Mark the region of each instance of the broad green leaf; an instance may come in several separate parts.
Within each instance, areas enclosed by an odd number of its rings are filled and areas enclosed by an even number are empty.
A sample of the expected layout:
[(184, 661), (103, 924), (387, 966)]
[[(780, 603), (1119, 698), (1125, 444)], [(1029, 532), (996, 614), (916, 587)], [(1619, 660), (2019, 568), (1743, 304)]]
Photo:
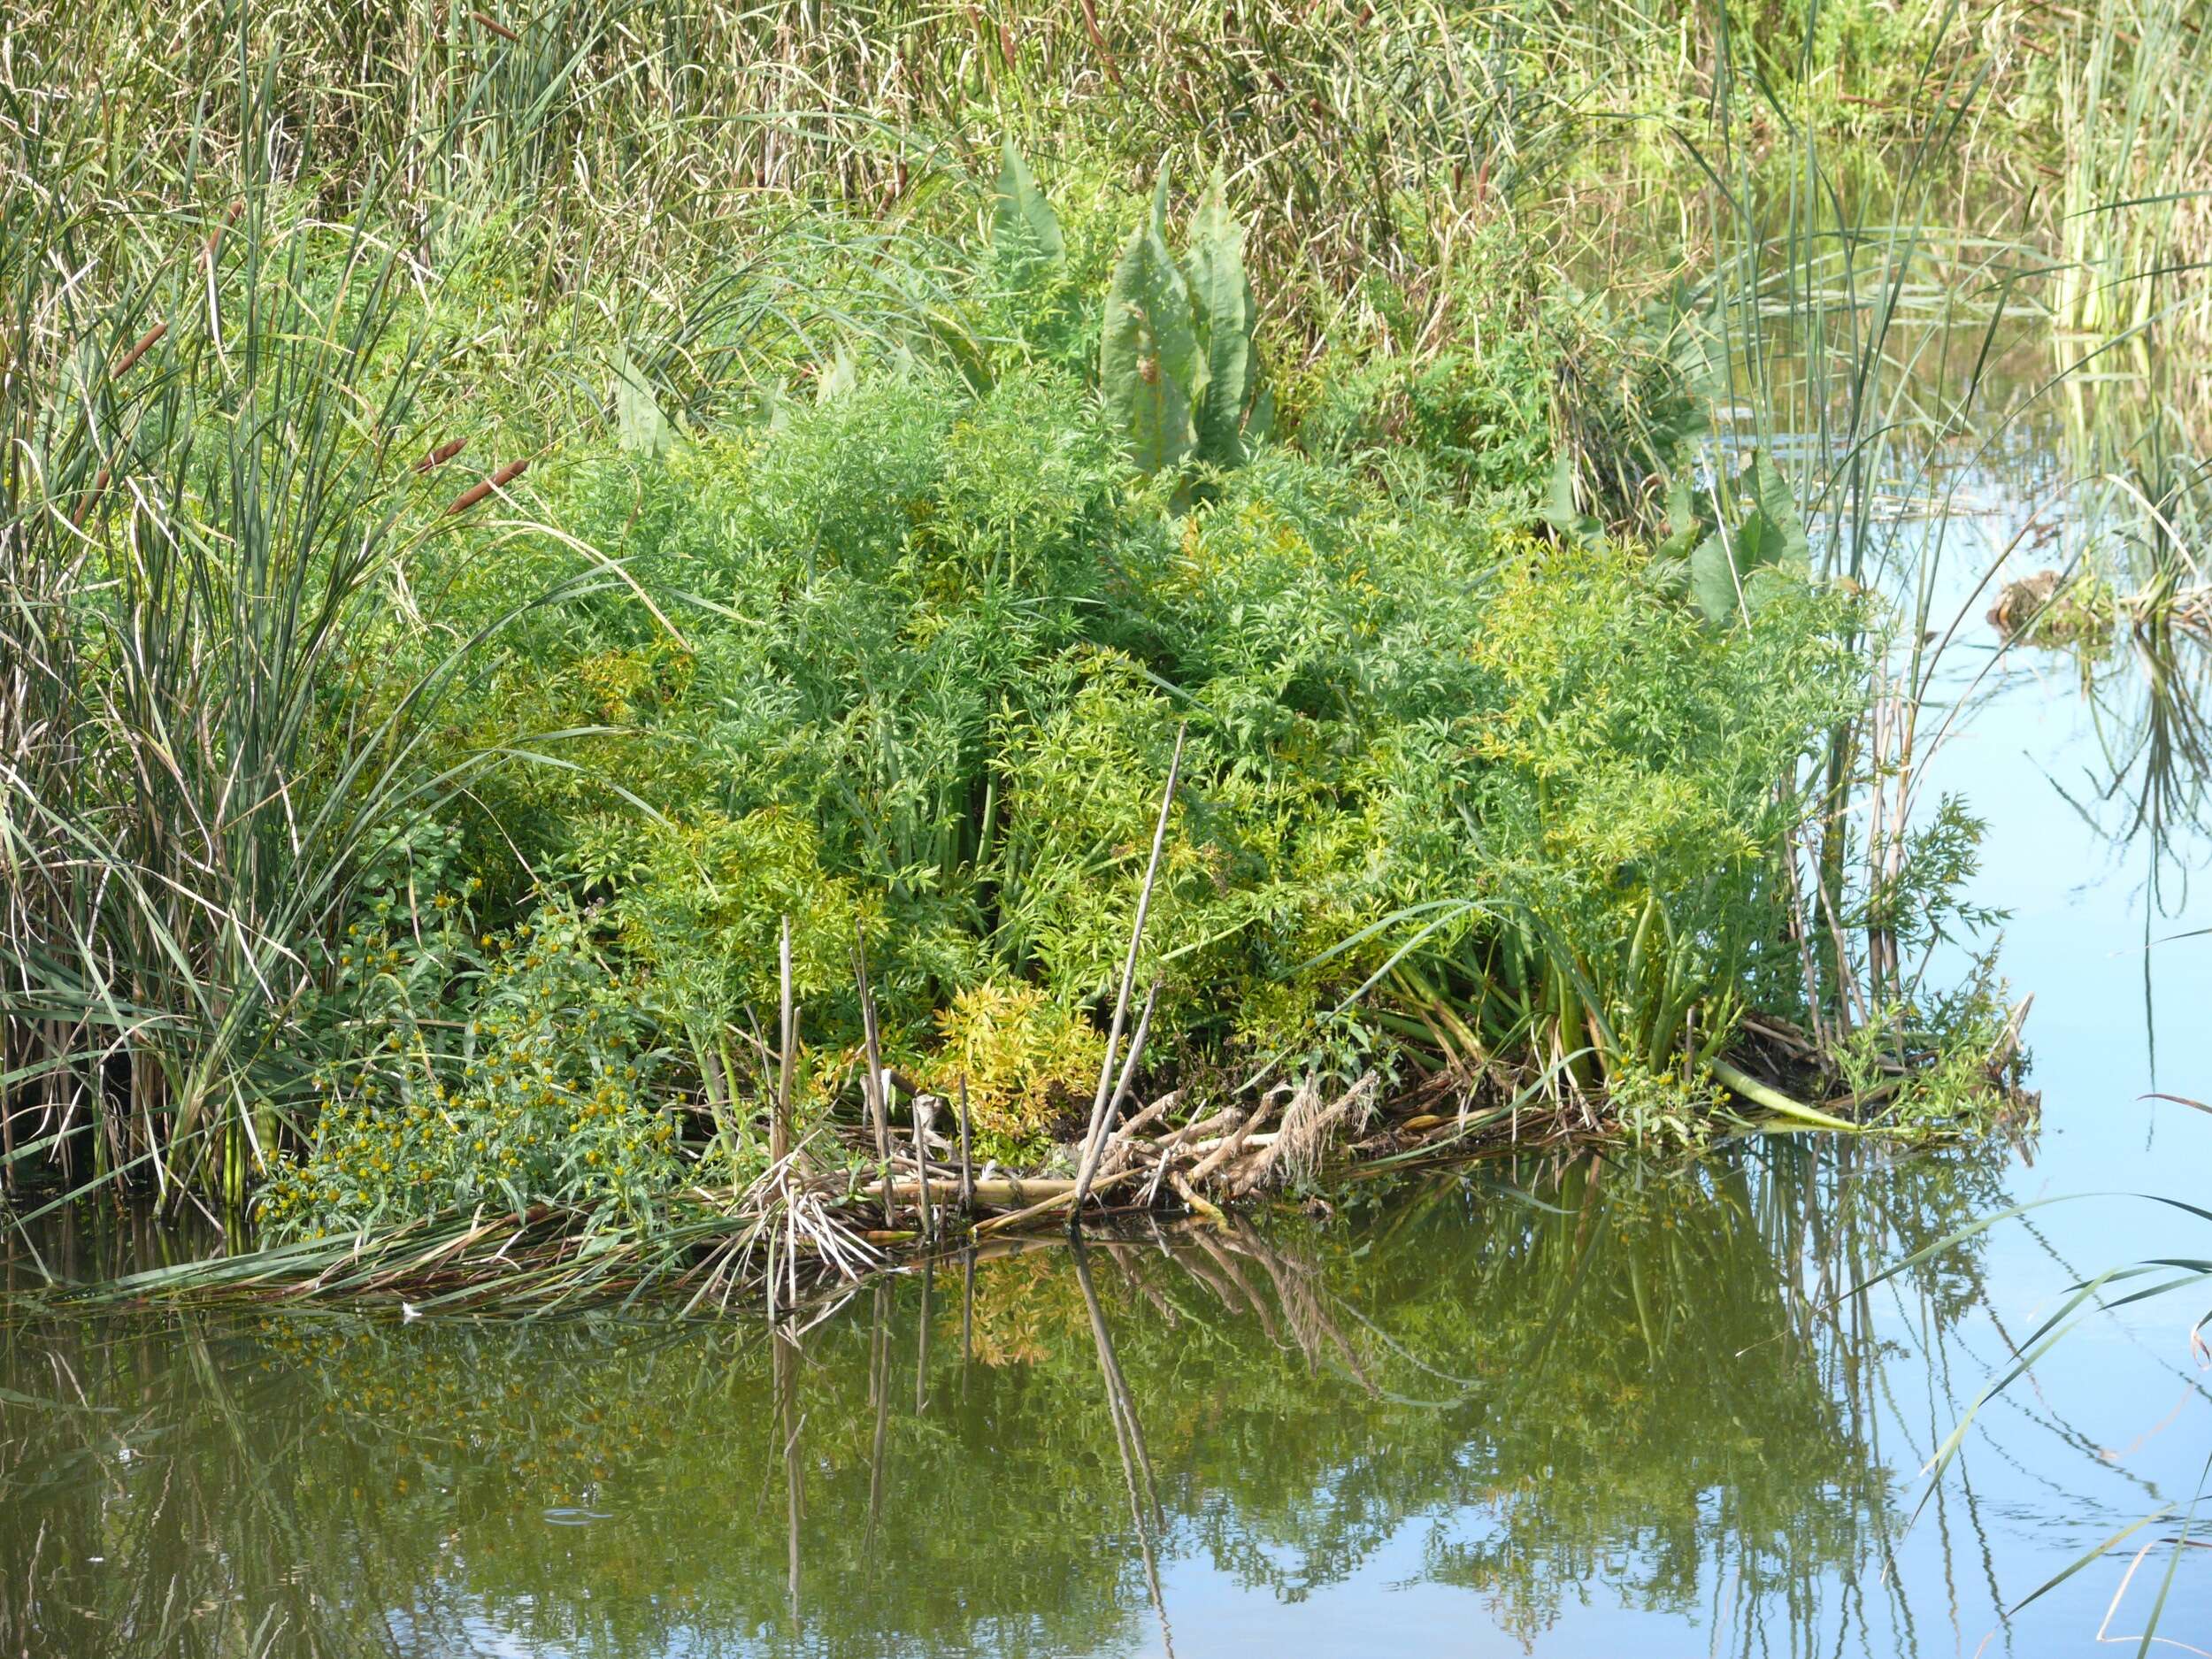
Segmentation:
[(1228, 209), (1224, 175), (1217, 169), (1208, 192), (1194, 211), (1188, 231), (1184, 268), (1195, 305), (1205, 361), (1204, 387), (1195, 404), (1194, 416), (1201, 458), (1223, 465), (1234, 465), (1243, 458), (1242, 424), (1252, 392), (1256, 365), (1252, 336), (1256, 309), (1243, 260), (1244, 226)]
[(1724, 626), (1742, 614), (1730, 534), (1717, 529), (1701, 541), (1689, 556), (1689, 590), (1693, 601), (1709, 623)]
[(1159, 231), (1167, 181), (1163, 176), (1151, 219), (1133, 234), (1116, 265), (1107, 297), (1100, 358), (1101, 392), (1117, 430), (1127, 438), (1135, 465), (1148, 473), (1179, 464), (1195, 446), (1193, 408), (1202, 389), (1202, 362), (1193, 322), (1190, 292)]
[(613, 390), (618, 439), (622, 449), (652, 456), (664, 452), (673, 442), (673, 432), (642, 372), (634, 364), (626, 352), (618, 348), (615, 355)]
[(1056, 263), (1064, 257), (1064, 242), (1057, 218), (1010, 135), (1003, 142), (1001, 166), (993, 196), (992, 245), (999, 252), (1017, 252)]
[(1809, 541), (1787, 481), (1772, 460), (1763, 453), (1754, 453), (1739, 485), (1755, 502), (1758, 515), (1767, 522), (1763, 529), (1773, 534), (1762, 541), (1763, 564), (1794, 561), (1809, 565)]
[(1809, 541), (1786, 479), (1767, 456), (1755, 453), (1738, 481), (1737, 499), (1748, 511), (1734, 530), (1717, 529), (1705, 537), (1690, 555), (1690, 595), (1701, 611), (1716, 626), (1754, 615), (1778, 595), (1802, 582), (1809, 567)]

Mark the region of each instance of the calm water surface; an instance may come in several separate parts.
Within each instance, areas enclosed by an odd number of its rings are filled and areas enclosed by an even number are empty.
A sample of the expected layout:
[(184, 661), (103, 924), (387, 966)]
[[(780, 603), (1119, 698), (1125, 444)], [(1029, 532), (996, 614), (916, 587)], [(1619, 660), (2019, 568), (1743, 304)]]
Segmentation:
[[(1932, 1489), (1918, 1472), (1974, 1396), (2086, 1273), (2145, 1256), (2205, 1254), (2212, 1225), (2114, 1197), (2047, 1207), (1858, 1295), (1851, 1286), (1979, 1213), (2053, 1194), (2152, 1191), (2189, 1197), (2212, 1147), (2212, 1118), (2141, 1096), (2212, 1092), (2212, 941), (2150, 944), (2208, 920), (2188, 890), (2200, 841), (2128, 832), (2140, 780), (2095, 800), (2145, 716), (2124, 683), (2085, 700), (2072, 664), (2020, 657), (1987, 681), (1939, 774), (1993, 820), (1980, 895), (2009, 908), (2002, 969), (2036, 1002), (2029, 1030), (2046, 1118), (2034, 1138), (1917, 1158), (1793, 1138), (1743, 1145), (1686, 1173), (1611, 1164), (1489, 1171), (1353, 1199), (1333, 1222), (1279, 1217), (1226, 1234), (1170, 1230), (945, 1264), (859, 1293), (793, 1339), (750, 1325), (602, 1316), (534, 1324), (304, 1313), (0, 1321), (0, 1655), (588, 1655), (1091, 1654), (2074, 1655), (2133, 1649), (2170, 1559), (2162, 1521), (2016, 1615), (2006, 1610), (2108, 1536), (2205, 1484), (2212, 1414), (2187, 1338), (2194, 1303), (2147, 1303), (2095, 1319), (1983, 1412), (1952, 1474)], [(2167, 1594), (2163, 1636), (2212, 1647), (2212, 1551), (2184, 1550)], [(2021, 480), (1994, 473), (1966, 503), (2007, 535)], [(1956, 672), (1979, 670), (1990, 641), (1977, 633)]]

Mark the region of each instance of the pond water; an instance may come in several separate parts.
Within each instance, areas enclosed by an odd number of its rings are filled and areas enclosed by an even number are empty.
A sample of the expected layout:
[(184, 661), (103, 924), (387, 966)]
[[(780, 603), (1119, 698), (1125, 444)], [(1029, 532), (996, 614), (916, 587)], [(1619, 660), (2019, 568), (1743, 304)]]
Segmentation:
[[(2206, 1484), (2212, 1413), (2187, 1337), (2194, 1303), (2152, 1302), (2093, 1318), (1981, 1412), (1951, 1472), (1932, 1486), (1919, 1472), (1977, 1394), (2086, 1274), (2147, 1256), (2200, 1254), (2212, 1225), (2141, 1202), (2101, 1197), (2043, 1208), (1868, 1290), (1853, 1286), (1978, 1214), (2059, 1194), (2154, 1192), (2187, 1198), (2212, 1147), (2212, 1118), (2142, 1096), (2205, 1092), (2212, 941), (2148, 943), (2191, 928), (2198, 845), (2185, 827), (2152, 841), (2130, 824), (2139, 775), (2097, 806), (2112, 755), (2147, 718), (2125, 675), (2086, 696), (2070, 660), (2019, 653), (1983, 678), (1938, 775), (1992, 819), (1980, 895), (2008, 908), (2002, 970), (2036, 1001), (2028, 1029), (2045, 1117), (2032, 1135), (1917, 1157), (1813, 1137), (1743, 1142), (1685, 1171), (1615, 1163), (1486, 1168), (1350, 1194), (1334, 1219), (1276, 1216), (1228, 1231), (1160, 1229), (944, 1262), (853, 1294), (801, 1331), (601, 1313), (552, 1321), (191, 1312), (0, 1322), (0, 1651), (12, 1655), (962, 1654), (2074, 1655), (2133, 1642), (2163, 1585), (2177, 1519), (2158, 1521), (2016, 1615), (2005, 1610), (2108, 1536)], [(2033, 446), (1962, 481), (1957, 534), (2008, 539), (2045, 461)], [(2180, 1550), (2161, 1633), (2212, 1646), (2212, 1552)], [(1977, 624), (1950, 672), (1963, 690), (1994, 644)], [(146, 1240), (74, 1238), (61, 1249), (144, 1251)]]

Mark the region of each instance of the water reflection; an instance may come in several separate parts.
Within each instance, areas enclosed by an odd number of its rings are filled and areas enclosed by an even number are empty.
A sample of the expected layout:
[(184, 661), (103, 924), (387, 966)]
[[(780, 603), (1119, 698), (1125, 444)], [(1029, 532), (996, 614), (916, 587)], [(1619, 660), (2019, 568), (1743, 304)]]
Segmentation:
[[(2069, 570), (2078, 573), (2093, 618), (2105, 624), (2085, 637), (2039, 649), (2032, 635), (2009, 647), (2030, 658), (2016, 672), (2037, 675), (2071, 661), (2089, 731), (2080, 774), (2054, 780), (2062, 795), (2116, 847), (2139, 845), (2145, 852), (2154, 908), (2169, 911), (2183, 901), (2189, 865), (2201, 857), (2212, 757), (2212, 588), (2201, 562), (2212, 518), (2212, 471), (2162, 451), (2099, 474), (2068, 526)], [(2172, 893), (2162, 890), (2172, 876), (2183, 879)]]
[(1883, 1653), (1918, 1650), (1894, 1548), (1924, 1447), (1889, 1448), (1898, 1314), (1937, 1351), (1979, 1299), (1978, 1263), (1964, 1254), (1855, 1296), (1851, 1287), (1991, 1202), (1998, 1155), (1884, 1164), (1863, 1149), (1771, 1143), (1676, 1176), (1601, 1164), (1445, 1180), (1333, 1221), (1164, 1232), (955, 1258), (781, 1328), (594, 1318), (521, 1324), (169, 1314), (17, 1323), (0, 1334), (0, 1650), (81, 1655), (1207, 1652), (1225, 1606), (1248, 1625), (1357, 1588), (1379, 1643), (1417, 1596), (1451, 1598), (1463, 1649), (1510, 1651), (1610, 1608), (1700, 1633), (1695, 1652), (1793, 1651), (1855, 1635)]

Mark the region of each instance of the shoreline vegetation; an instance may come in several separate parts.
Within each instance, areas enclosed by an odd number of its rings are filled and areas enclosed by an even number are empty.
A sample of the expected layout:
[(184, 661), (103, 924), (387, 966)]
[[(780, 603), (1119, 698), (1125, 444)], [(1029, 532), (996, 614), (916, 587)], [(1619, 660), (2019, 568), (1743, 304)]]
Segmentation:
[[(1981, 357), (2028, 291), (2017, 241), (1972, 255), (1909, 224), (2024, 142), (2081, 190), (2135, 176), (2068, 107), (2072, 72), (1942, 35), (1900, 80), (1878, 7), (1746, 35), (1730, 10), (1644, 20), (1671, 61), (1489, 13), (1310, 11), (1182, 26), (1087, 3), (985, 26), (853, 11), (839, 30), (709, 6), (564, 7), (527, 19), (405, 6), (384, 25), (41, 11), (12, 30), (0, 186), (0, 1148), (16, 1219), (110, 1191), (229, 1224), (228, 1256), (118, 1282), (111, 1291), (561, 1301), (656, 1286), (701, 1302), (860, 1273), (967, 1238), (1126, 1209), (1325, 1198), (1324, 1177), (1528, 1147), (1602, 1145), (1681, 1156), (1755, 1126), (1928, 1141), (2024, 1114), (2024, 1017), (1993, 976), (1991, 915), (1963, 902), (1979, 826), (1925, 786), (1938, 616), (1925, 534), (1886, 503), (1908, 448), (1976, 438), (1983, 363), (1930, 415), (1894, 378), (1928, 292), (1997, 292)], [(2062, 231), (2139, 239), (2044, 270), (2039, 316), (2106, 333), (2094, 361), (2207, 326), (2200, 301), (2144, 281), (2120, 297), (2077, 276), (2202, 250), (2204, 204), (2174, 198)], [(2107, 84), (2151, 50), (2203, 57), (2200, 29), (2104, 7), (2070, 23)], [(2206, 119), (2150, 98), (2137, 123), (2172, 165), (2206, 154)], [(1632, 256), (1615, 237), (1666, 188), (1698, 213)], [(1886, 80), (1833, 106), (1830, 64)]]

